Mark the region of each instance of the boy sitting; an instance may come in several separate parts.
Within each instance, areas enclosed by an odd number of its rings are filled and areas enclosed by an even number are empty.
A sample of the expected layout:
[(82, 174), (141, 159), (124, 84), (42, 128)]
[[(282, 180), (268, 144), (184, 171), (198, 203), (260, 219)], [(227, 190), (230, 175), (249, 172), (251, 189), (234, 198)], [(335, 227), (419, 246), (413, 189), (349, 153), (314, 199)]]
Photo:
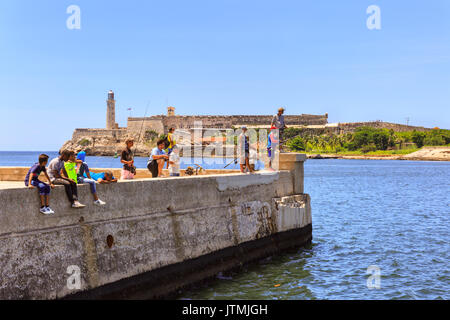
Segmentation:
[[(68, 161), (70, 154), (70, 150), (63, 150), (60, 156), (51, 160), (48, 166), (48, 175), (52, 184), (57, 185), (64, 185), (66, 193), (69, 200), (72, 208), (82, 208), (86, 206), (78, 202), (78, 197), (77, 184), (72, 180), (67, 177), (67, 173), (65, 173), (64, 165), (65, 161)], [(60, 174), (64, 171), (64, 176)]]
[(165, 140), (159, 140), (157, 143), (157, 147), (153, 148), (150, 155), (147, 165), (148, 170), (152, 173), (153, 178), (157, 177), (161, 177), (162, 171), (165, 161), (167, 161), (169, 157), (168, 156), (163, 149), (165, 148)]
[(76, 169), (76, 165), (75, 152), (71, 151), (70, 154), (69, 159), (64, 165), (66, 173), (67, 171), (68, 178), (75, 182), (76, 183), (88, 183), (90, 186), (91, 192), (93, 196), (94, 200), (94, 204), (99, 205), (103, 205), (106, 203), (104, 202), (98, 198), (96, 190), (95, 181), (95, 180), (87, 178), (81, 177), (77, 174)]
[(47, 215), (55, 213), (49, 206), (49, 200), (50, 188), (54, 188), (54, 185), (52, 183), (49, 185), (39, 180), (39, 176), (43, 171), (48, 181), (50, 180), (45, 167), (48, 161), (49, 156), (45, 154), (41, 154), (38, 159), (38, 163), (35, 163), (29, 170), (25, 178), (25, 185), (32, 189), (36, 187), (38, 188), (41, 202), (40, 213)]

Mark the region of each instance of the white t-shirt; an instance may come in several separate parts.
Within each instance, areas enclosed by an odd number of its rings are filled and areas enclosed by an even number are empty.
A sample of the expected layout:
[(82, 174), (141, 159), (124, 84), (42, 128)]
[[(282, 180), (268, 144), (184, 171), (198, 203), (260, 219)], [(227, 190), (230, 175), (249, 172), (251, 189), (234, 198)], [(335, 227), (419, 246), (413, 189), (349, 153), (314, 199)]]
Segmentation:
[(47, 172), (49, 177), (52, 183), (56, 178), (62, 177), (61, 176), (60, 172), (64, 167), (64, 161), (58, 158), (55, 158), (51, 160), (48, 166)]
[(251, 148), (250, 147), (249, 154), (249, 164), (256, 164), (257, 158), (257, 151), (255, 149)]
[(169, 174), (179, 174), (180, 172), (180, 159), (179, 155), (174, 152), (172, 152), (169, 156), (169, 162), (174, 162), (174, 164), (169, 163)]

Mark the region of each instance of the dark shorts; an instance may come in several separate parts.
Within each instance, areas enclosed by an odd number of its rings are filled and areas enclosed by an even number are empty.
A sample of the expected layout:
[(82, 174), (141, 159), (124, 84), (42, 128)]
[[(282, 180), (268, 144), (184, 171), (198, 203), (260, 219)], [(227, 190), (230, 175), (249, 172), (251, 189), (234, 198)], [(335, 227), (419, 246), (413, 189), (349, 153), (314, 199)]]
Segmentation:
[(43, 182), (39, 180), (32, 180), (30, 184), (37, 188), (38, 188), (40, 196), (41, 195), (49, 195), (50, 193), (50, 185)]
[(154, 178), (158, 176), (158, 164), (156, 160), (152, 160), (152, 161), (148, 163), (147, 167), (150, 172), (152, 173), (152, 177)]

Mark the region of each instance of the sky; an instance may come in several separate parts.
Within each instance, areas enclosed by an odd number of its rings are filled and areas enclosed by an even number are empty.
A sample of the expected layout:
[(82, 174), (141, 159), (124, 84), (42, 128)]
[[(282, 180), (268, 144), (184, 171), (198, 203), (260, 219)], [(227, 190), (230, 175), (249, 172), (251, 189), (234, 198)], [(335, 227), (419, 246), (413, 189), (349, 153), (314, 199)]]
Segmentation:
[[(270, 0), (141, 1), (69, 0), (1, 0), (0, 8), (0, 150), (22, 150), (45, 151), (58, 150), (65, 141), (70, 139), (75, 128), (105, 128), (107, 91), (113, 89), (116, 99), (116, 122), (125, 127), (128, 116), (144, 116), (148, 104), (147, 115), (165, 114), (167, 105), (175, 106), (177, 114), (190, 115), (274, 114), (279, 106), (284, 106), (287, 114), (329, 114), (329, 122), (350, 122), (380, 120), (401, 123), (429, 127), (450, 128), (450, 0), (417, 1), (413, 0), (329, 0), (301, 1)], [(369, 29), (366, 22), (371, 15), (365, 11), (371, 4), (380, 8), (381, 29)], [(68, 29), (67, 20), (72, 16), (66, 10), (71, 4), (80, 7), (80, 29)]]

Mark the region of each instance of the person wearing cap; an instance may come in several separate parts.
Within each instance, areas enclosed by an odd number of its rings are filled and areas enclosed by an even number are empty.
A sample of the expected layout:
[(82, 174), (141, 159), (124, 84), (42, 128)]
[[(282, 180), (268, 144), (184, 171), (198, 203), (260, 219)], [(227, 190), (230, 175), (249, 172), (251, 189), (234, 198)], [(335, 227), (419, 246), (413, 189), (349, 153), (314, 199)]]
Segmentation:
[(240, 160), (240, 169), (241, 173), (244, 173), (244, 165), (247, 171), (247, 168), (252, 174), (253, 170), (250, 166), (249, 161), (249, 138), (247, 134), (247, 127), (242, 125), (241, 130), (242, 128), (242, 133), (239, 135), (238, 140), (238, 153)]
[(285, 124), (284, 116), (283, 114), (285, 109), (281, 107), (281, 108), (278, 109), (278, 113), (272, 118), (271, 127), (274, 127), (279, 130), (280, 150), (281, 152), (282, 146), (284, 130), (288, 127)]

